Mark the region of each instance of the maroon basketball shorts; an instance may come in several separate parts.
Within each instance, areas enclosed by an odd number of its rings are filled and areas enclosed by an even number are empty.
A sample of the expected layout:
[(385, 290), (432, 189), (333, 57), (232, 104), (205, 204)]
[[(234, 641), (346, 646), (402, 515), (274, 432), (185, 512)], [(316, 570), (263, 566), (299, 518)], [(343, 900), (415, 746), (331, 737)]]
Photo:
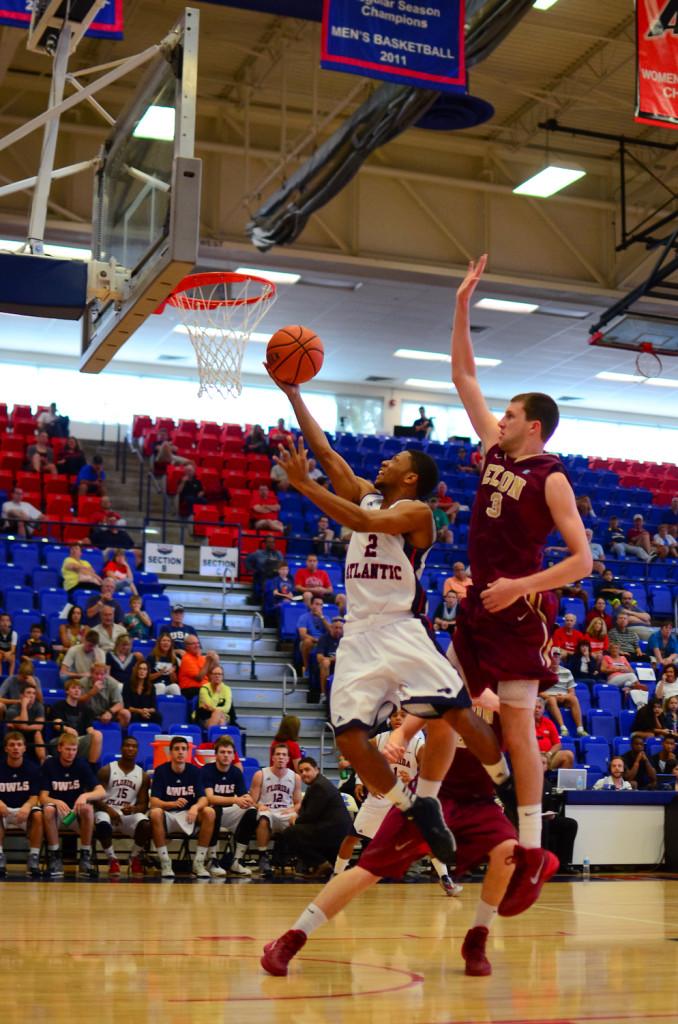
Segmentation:
[[(461, 875), (485, 861), (492, 849), (506, 840), (518, 841), (516, 831), (499, 806), (490, 797), (470, 803), (460, 803), (450, 798), (442, 797), (441, 802), (445, 821), (453, 832), (457, 845), (455, 875)], [(358, 861), (358, 866), (379, 877), (401, 878), (414, 861), (431, 854), (429, 848), (416, 826), (405, 818), (397, 808), (391, 808), (378, 832)]]
[(509, 607), (497, 613), (485, 611), (478, 588), (470, 587), (458, 610), (453, 641), (453, 648), (473, 697), (479, 696), (486, 687), (496, 691), (498, 681), (538, 680), (540, 689), (545, 689), (554, 684), (557, 678), (550, 668), (550, 639), (557, 610), (557, 597), (549, 591), (521, 598)]

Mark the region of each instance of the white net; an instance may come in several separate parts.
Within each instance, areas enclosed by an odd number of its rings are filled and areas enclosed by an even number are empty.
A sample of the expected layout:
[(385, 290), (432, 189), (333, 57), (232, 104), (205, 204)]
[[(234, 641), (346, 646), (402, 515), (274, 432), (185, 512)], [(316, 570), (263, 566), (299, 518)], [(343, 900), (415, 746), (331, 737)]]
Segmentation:
[(262, 280), (235, 274), (197, 274), (185, 280), (181, 290), (173, 294), (168, 301), (181, 312), (183, 321), (196, 354), (200, 383), (198, 397), (212, 392), (237, 397), (242, 391), (241, 377), (242, 363), (245, 349), (252, 333), (275, 301), (276, 293), (274, 286)]

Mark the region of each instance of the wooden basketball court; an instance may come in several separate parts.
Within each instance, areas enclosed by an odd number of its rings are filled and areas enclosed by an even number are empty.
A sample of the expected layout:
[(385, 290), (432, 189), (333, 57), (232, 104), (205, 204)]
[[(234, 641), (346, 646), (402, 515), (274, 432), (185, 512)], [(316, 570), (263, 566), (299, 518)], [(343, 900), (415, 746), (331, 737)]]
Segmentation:
[(458, 948), (471, 922), (480, 886), (469, 883), (459, 899), (448, 899), (435, 884), (381, 885), (356, 900), (348, 910), (311, 938), (285, 978), (269, 978), (258, 965), (262, 944), (287, 929), (318, 888), (310, 884), (265, 884), (241, 882), (199, 884), (79, 883), (4, 882), (2, 889), (3, 1024), (40, 1020), (69, 1024), (92, 1018), (99, 1024), (257, 1022), (312, 1024), (372, 1021), (429, 1024), (619, 1022), (674, 1023), (678, 1015), (678, 881), (649, 879), (549, 884), (539, 904), (522, 917), (497, 921), (488, 950), (495, 970), (491, 978), (465, 978)]

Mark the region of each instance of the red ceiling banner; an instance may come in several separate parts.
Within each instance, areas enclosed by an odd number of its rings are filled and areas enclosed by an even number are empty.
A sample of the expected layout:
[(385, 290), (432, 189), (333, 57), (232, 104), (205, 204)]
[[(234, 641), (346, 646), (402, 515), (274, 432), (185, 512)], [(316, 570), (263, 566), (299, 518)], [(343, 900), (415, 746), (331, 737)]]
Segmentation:
[(635, 119), (640, 122), (678, 129), (678, 0), (636, 0), (637, 64), (637, 78)]

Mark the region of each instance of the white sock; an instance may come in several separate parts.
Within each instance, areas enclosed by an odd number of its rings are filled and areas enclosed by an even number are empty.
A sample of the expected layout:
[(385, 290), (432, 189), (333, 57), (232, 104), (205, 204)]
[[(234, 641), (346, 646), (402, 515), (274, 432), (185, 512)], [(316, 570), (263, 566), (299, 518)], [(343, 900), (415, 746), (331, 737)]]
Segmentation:
[(55, 845), (48, 845), (48, 851), (54, 853), (59, 851), (61, 847), (57, 844)]
[(482, 765), (496, 786), (500, 785), (510, 777), (510, 773), (505, 756), (502, 754), (500, 759), (497, 763), (492, 765), (487, 764)]
[(29, 847), (29, 852), (31, 855), (35, 855), (39, 856), (40, 852), (40, 848), (34, 847)]
[(484, 927), (489, 930), (497, 913), (497, 907), (492, 906), (480, 899), (477, 905), (475, 918), (473, 927)]
[(133, 843), (131, 847), (130, 854), (130, 858), (133, 858), (137, 856), (141, 853), (142, 849), (137, 843)]
[(327, 916), (314, 904), (312, 903), (307, 906), (293, 926), (293, 930), (302, 930), (308, 937), (318, 928), (327, 923)]
[(402, 811), (407, 811), (412, 805), (414, 801), (413, 795), (401, 780), (398, 780), (392, 788), (387, 792), (382, 795)]
[(334, 866), (334, 873), (338, 875), (342, 873), (347, 867), (349, 863), (349, 859), (337, 856)]
[(235, 850), (234, 861), (240, 862), (244, 856), (247, 850), (247, 844), (241, 843), (236, 843)]
[(162, 861), (168, 861), (170, 860), (167, 846), (156, 847), (159, 858)]
[(536, 804), (532, 805), (518, 806), (519, 842), (521, 846), (529, 848), (537, 848), (541, 846), (542, 817), (542, 809), (541, 804)]
[(81, 845), (80, 848), (80, 852), (83, 853), (90, 853), (91, 855), (91, 849), (92, 849), (90, 845)]
[(217, 854), (217, 848), (214, 846), (212, 846), (207, 849), (207, 859), (210, 860), (215, 859)]
[(441, 781), (429, 780), (419, 776), (416, 785), (416, 796), (421, 797), (437, 797), (441, 785)]
[(207, 851), (207, 847), (198, 845), (195, 852), (194, 862), (204, 862)]
[(449, 874), (448, 867), (444, 863), (437, 859), (431, 856), (431, 862), (439, 878), (441, 878)]
[(114, 848), (111, 846), (103, 850), (106, 856), (109, 860), (115, 859), (115, 853)]

